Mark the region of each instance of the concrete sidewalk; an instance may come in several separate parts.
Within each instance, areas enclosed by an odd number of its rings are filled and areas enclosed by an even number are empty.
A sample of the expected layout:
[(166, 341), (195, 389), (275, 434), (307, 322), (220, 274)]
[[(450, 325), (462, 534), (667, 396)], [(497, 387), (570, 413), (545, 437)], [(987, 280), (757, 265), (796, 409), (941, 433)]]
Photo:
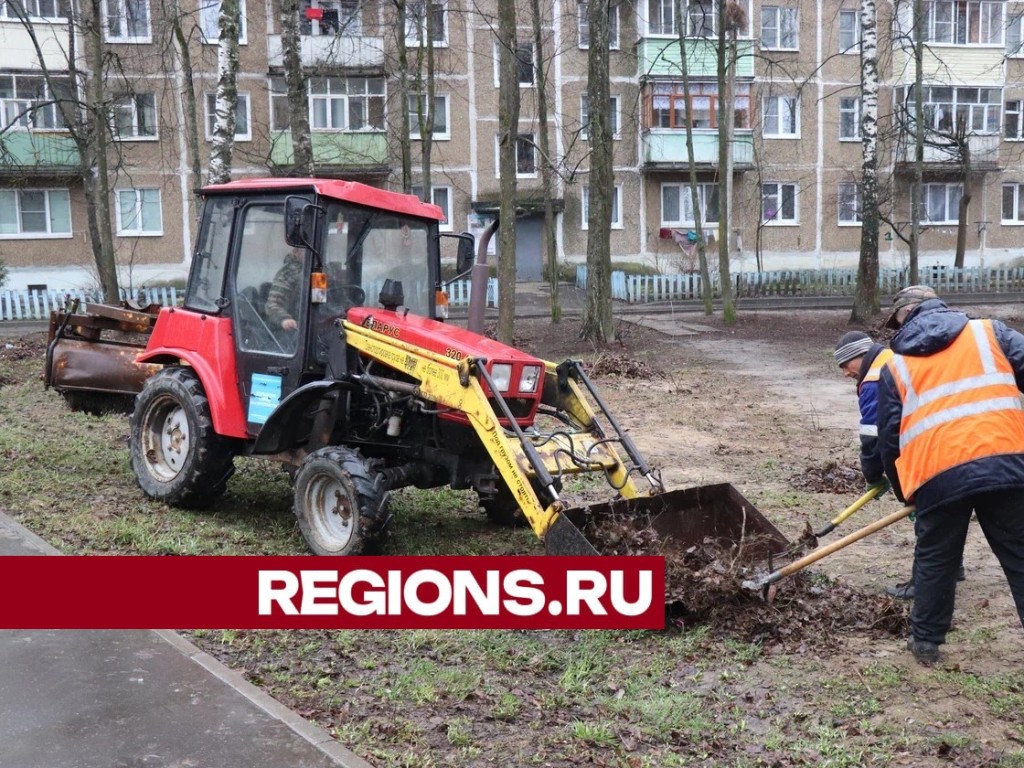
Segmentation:
[[(370, 768), (370, 764), (338, 744), (329, 734), (295, 714), (172, 631), (65, 631), (9, 630), (0, 632), (0, 768)], [(0, 556), (59, 555), (51, 546), (0, 512)], [(66, 598), (74, 599), (73, 586)]]

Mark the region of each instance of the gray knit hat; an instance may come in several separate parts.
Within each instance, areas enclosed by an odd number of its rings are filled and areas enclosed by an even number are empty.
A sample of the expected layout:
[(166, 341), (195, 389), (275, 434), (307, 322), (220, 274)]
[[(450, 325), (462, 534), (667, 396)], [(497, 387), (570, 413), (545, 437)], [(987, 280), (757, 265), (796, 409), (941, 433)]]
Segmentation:
[(864, 356), (870, 349), (873, 343), (872, 339), (865, 333), (858, 331), (851, 331), (842, 336), (835, 347), (834, 356), (838, 365), (842, 366), (846, 363), (858, 357)]

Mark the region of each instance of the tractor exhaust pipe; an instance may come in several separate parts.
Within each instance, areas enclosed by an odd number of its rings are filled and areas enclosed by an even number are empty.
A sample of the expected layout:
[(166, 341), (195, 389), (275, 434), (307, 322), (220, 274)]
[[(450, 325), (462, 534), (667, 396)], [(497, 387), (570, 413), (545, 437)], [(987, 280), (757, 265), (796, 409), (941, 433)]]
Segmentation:
[(485, 229), (478, 244), (476, 261), (472, 267), (470, 304), (468, 316), (467, 329), (478, 334), (483, 334), (485, 313), (487, 301), (487, 281), (489, 275), (487, 261), (487, 252), (490, 241), (499, 226), (499, 218), (496, 216), (492, 223)]

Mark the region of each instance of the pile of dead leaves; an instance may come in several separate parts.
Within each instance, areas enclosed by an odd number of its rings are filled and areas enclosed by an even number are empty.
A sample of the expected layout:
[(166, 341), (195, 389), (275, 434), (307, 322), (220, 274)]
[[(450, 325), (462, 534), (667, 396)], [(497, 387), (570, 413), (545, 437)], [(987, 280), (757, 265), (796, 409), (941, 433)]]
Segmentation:
[(844, 494), (850, 493), (863, 494), (866, 485), (864, 477), (860, 469), (839, 464), (834, 461), (830, 461), (821, 466), (815, 467), (809, 467), (802, 473), (791, 478), (789, 482), (794, 488), (814, 492)]
[(587, 368), (593, 376), (602, 376), (615, 375), (631, 379), (651, 380), (662, 375), (646, 363), (630, 358), (626, 355), (614, 353), (603, 353)]

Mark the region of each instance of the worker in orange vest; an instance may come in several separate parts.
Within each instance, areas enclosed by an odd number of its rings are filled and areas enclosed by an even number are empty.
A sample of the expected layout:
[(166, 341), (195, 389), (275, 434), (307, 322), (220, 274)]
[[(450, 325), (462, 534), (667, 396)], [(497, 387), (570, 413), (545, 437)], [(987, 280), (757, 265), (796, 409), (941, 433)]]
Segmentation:
[(1006, 575), (1022, 625), (1024, 621), (1024, 411), (1019, 394), (1024, 388), (1024, 336), (996, 320), (969, 320), (965, 314), (952, 310), (927, 286), (910, 286), (896, 294), (887, 327), (900, 329), (890, 344), (895, 354), (882, 371), (879, 384), (878, 427), (879, 450), (887, 476), (898, 499), (916, 505), (915, 592), (908, 648), (923, 665), (935, 663), (952, 621), (957, 575), (972, 511)]

